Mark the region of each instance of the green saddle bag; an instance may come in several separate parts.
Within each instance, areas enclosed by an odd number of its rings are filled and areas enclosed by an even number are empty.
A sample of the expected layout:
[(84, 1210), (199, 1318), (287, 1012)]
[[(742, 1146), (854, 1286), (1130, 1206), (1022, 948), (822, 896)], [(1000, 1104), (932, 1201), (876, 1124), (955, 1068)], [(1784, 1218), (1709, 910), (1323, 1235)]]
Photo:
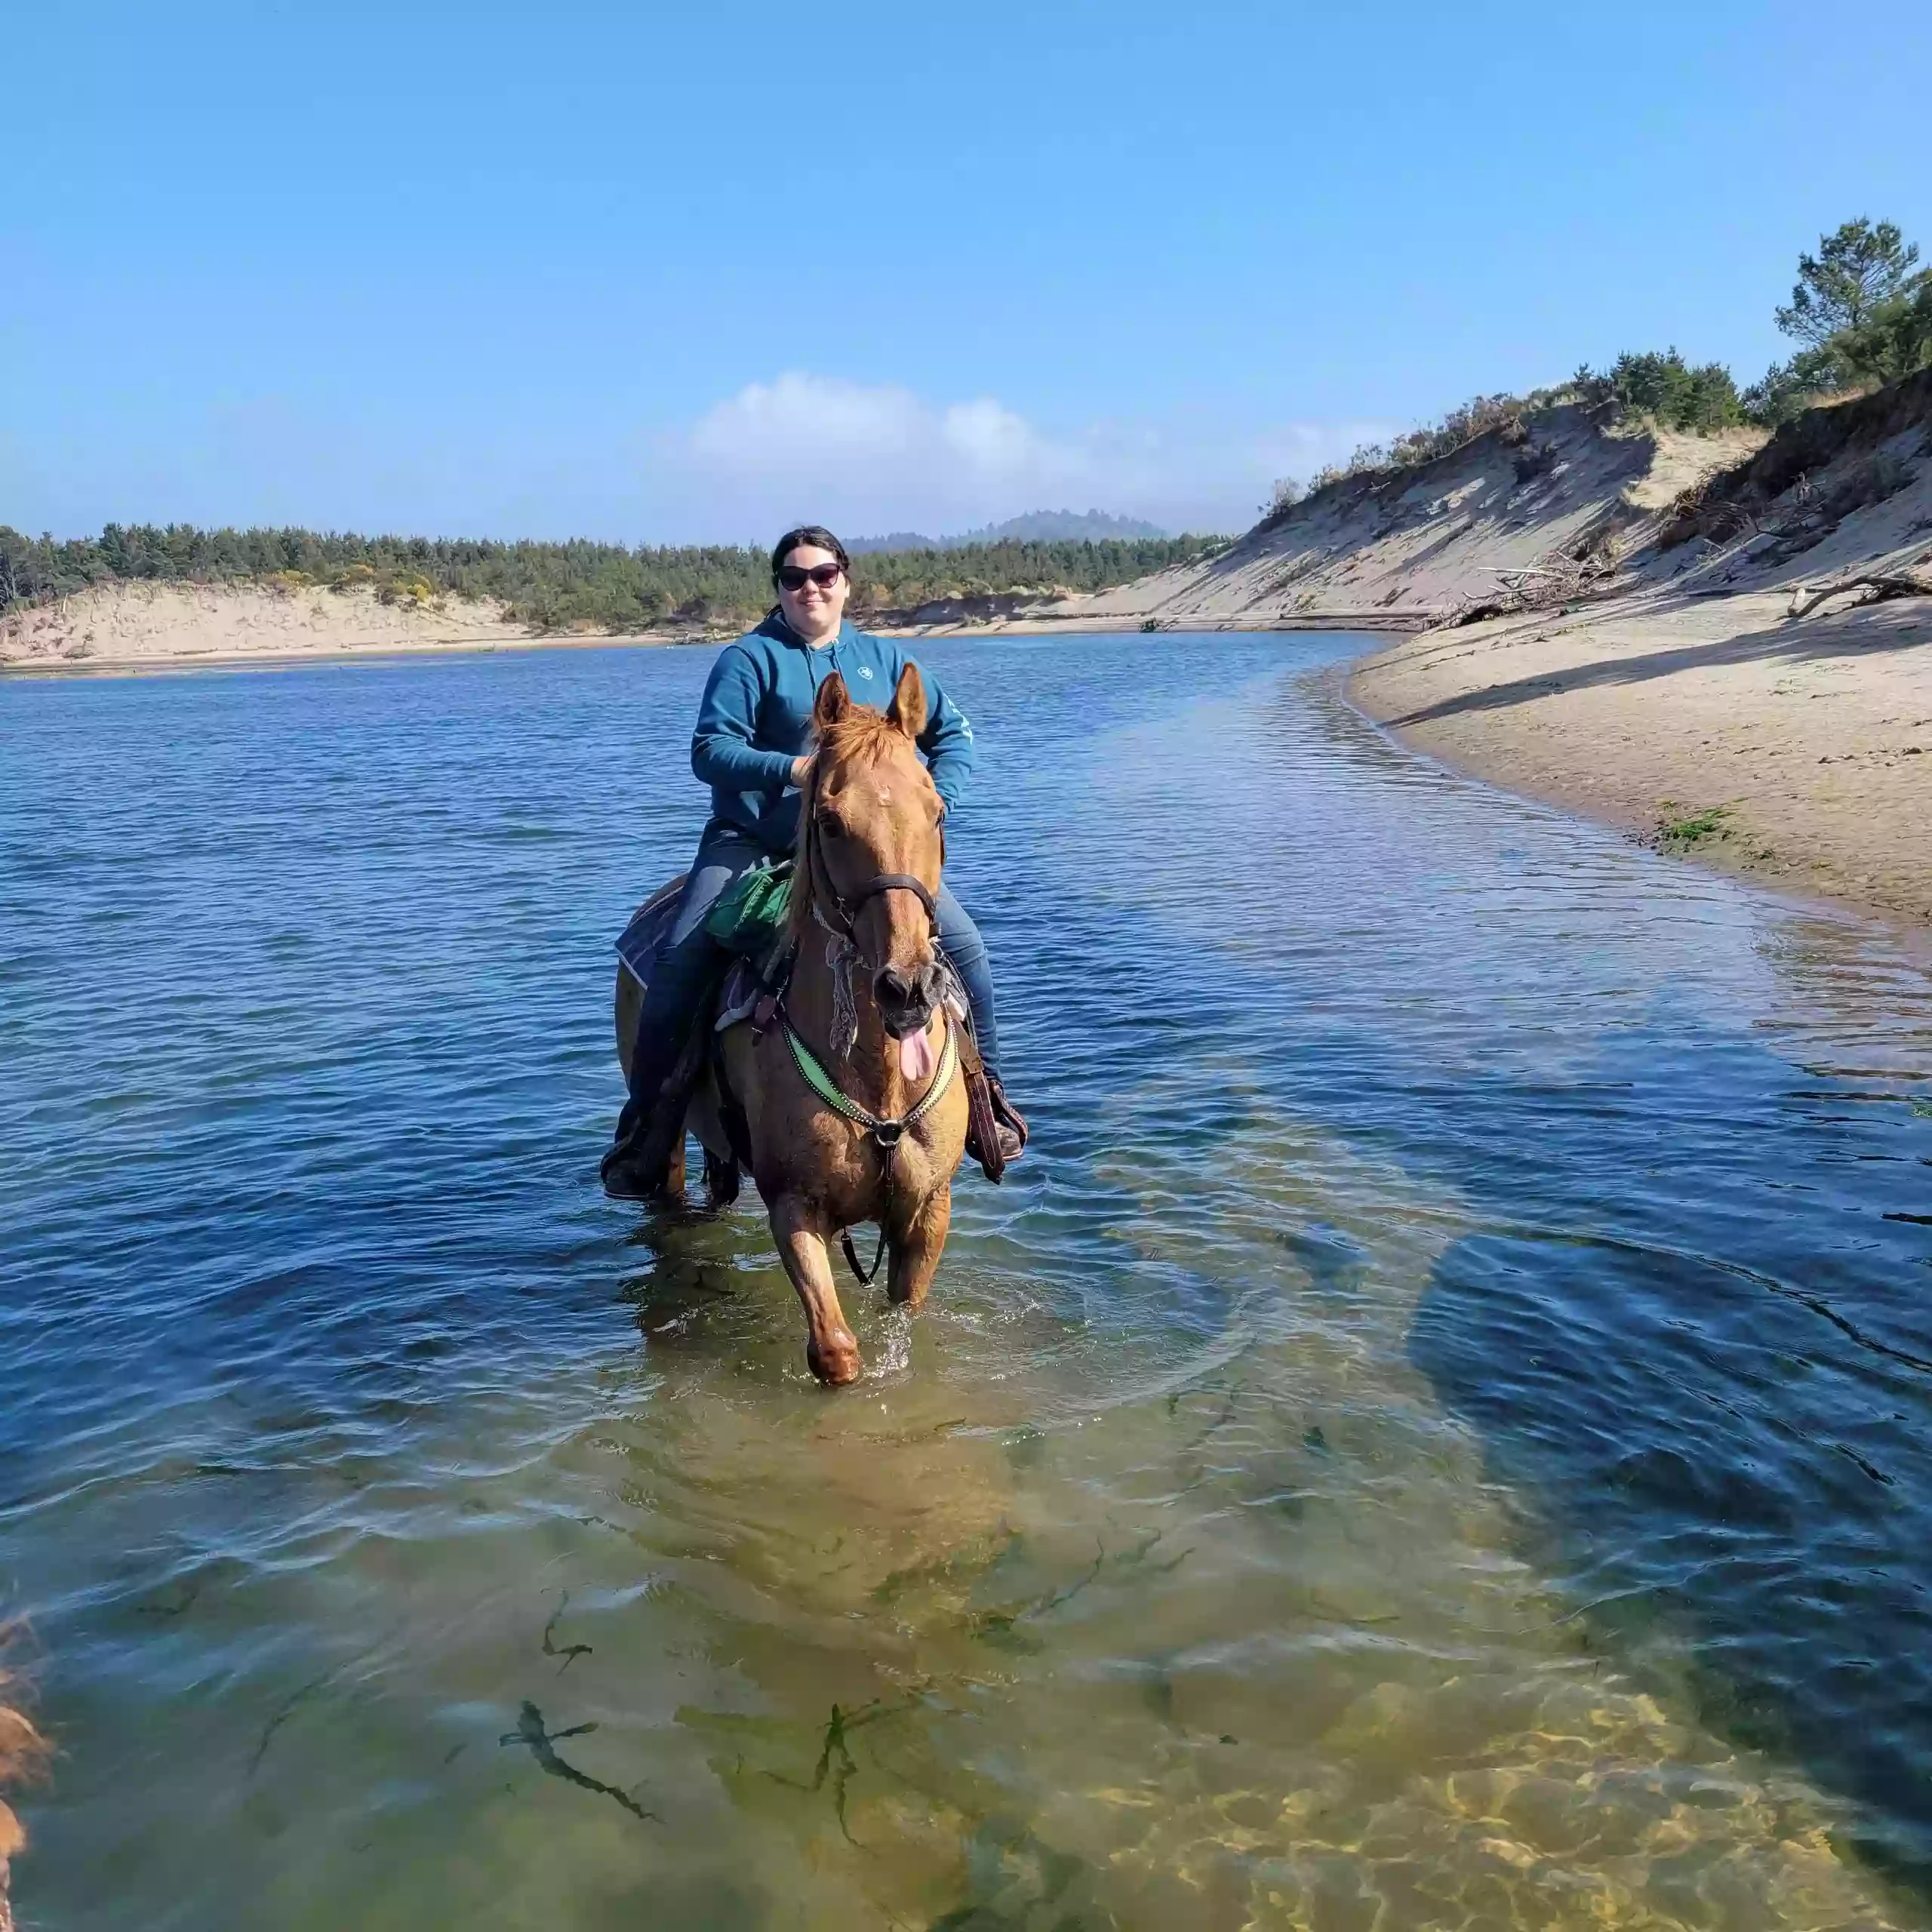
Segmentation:
[(721, 896), (706, 918), (706, 931), (728, 950), (755, 961), (767, 958), (786, 931), (793, 864), (790, 859), (771, 859), (749, 867)]

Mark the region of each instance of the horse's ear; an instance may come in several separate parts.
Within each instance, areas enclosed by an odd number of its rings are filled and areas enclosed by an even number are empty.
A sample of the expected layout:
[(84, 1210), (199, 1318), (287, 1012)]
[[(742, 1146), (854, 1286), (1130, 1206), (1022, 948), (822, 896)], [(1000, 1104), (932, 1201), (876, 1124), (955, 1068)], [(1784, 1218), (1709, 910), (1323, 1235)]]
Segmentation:
[(813, 715), (814, 725), (820, 733), (839, 723), (852, 708), (849, 692), (841, 675), (835, 669), (823, 681), (816, 695)]
[(915, 742), (924, 729), (928, 721), (928, 700), (921, 675), (916, 664), (909, 661), (903, 669), (887, 713), (888, 721)]

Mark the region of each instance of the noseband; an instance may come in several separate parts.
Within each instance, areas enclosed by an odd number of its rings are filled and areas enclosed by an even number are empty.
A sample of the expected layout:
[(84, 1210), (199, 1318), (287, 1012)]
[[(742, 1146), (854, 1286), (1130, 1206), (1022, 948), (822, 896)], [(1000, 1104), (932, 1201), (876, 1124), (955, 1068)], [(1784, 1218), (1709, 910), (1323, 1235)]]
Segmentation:
[(901, 874), (881, 874), (874, 877), (848, 900), (834, 892), (832, 896), (834, 906), (848, 935), (851, 937), (857, 913), (872, 898), (896, 890), (909, 892), (917, 897), (936, 930), (938, 915), (934, 896), (921, 881), (913, 875)]

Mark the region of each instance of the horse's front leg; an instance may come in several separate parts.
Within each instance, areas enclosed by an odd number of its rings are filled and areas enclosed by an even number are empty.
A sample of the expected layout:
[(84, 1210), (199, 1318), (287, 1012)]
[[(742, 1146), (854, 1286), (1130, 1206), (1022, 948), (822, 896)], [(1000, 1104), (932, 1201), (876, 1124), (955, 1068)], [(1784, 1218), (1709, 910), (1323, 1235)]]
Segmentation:
[(903, 1229), (894, 1229), (889, 1235), (888, 1297), (892, 1302), (917, 1309), (922, 1304), (937, 1268), (949, 1230), (952, 1189), (950, 1179), (941, 1183), (921, 1204)]
[(836, 1291), (824, 1229), (796, 1197), (780, 1195), (771, 1208), (769, 1220), (783, 1263), (804, 1307), (808, 1325), (808, 1361), (813, 1372), (820, 1380), (835, 1386), (851, 1383), (859, 1377), (862, 1365), (857, 1341), (846, 1323)]

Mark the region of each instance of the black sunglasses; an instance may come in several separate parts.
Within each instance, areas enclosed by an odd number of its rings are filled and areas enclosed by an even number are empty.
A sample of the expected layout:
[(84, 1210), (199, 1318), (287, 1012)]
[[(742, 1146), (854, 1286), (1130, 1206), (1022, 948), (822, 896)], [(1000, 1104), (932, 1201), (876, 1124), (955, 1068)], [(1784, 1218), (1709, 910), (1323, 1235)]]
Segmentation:
[(829, 589), (837, 582), (844, 567), (834, 561), (808, 568), (788, 565), (780, 567), (774, 574), (776, 580), (784, 590), (796, 592), (809, 580), (823, 589)]

